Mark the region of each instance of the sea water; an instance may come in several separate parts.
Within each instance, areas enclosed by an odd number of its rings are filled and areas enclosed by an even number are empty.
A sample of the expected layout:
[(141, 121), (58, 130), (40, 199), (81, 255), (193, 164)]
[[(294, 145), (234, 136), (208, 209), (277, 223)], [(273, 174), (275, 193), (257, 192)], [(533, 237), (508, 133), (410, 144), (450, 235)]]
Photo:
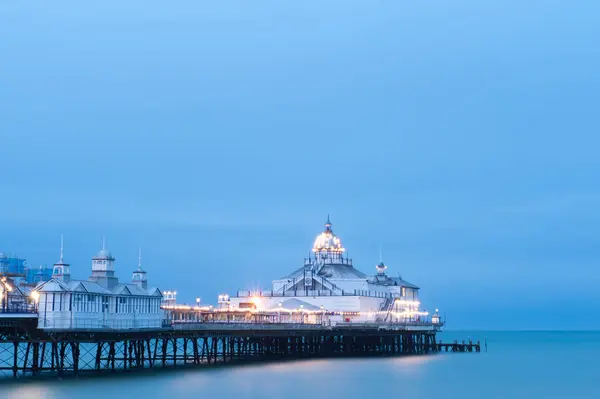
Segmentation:
[[(29, 398), (168, 398), (270, 398), (303, 399), (326, 398), (461, 398), (512, 398), (600, 398), (600, 332), (443, 332), (438, 338), (448, 342), (470, 338), (482, 341), (482, 353), (444, 353), (436, 355), (386, 358), (311, 360), (206, 369), (188, 369), (169, 372), (147, 372), (107, 378), (103, 377), (64, 381), (23, 381), (0, 385), (0, 397), (24, 399)], [(483, 344), (487, 337), (487, 353)]]

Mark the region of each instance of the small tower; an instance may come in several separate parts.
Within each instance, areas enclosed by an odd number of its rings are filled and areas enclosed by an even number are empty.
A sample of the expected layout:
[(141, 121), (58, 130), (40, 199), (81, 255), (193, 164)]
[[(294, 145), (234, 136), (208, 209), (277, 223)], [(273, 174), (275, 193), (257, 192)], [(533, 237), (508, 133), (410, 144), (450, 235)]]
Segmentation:
[(144, 290), (147, 289), (147, 276), (146, 272), (142, 270), (141, 265), (141, 248), (139, 249), (138, 262), (138, 266), (137, 270), (134, 271), (132, 277), (132, 283), (136, 284), (137, 285)]
[(377, 275), (382, 276), (386, 275), (385, 274), (385, 270), (387, 269), (387, 266), (382, 262), (380, 262), (380, 263), (376, 265)]
[(58, 262), (53, 265), (52, 278), (60, 280), (66, 282), (70, 281), (70, 265), (64, 262), (64, 244), (63, 237), (61, 234), (61, 239), (60, 258)]
[(387, 268), (382, 259), (382, 249), (380, 245), (380, 262), (376, 265), (377, 275), (381, 276), (385, 276), (385, 271)]
[(106, 241), (103, 239), (101, 251), (97, 255), (92, 258), (92, 275), (89, 280), (95, 281), (106, 289), (111, 289), (118, 284), (118, 278), (114, 276), (115, 272), (115, 266), (114, 268), (115, 259), (110, 252), (106, 248)]

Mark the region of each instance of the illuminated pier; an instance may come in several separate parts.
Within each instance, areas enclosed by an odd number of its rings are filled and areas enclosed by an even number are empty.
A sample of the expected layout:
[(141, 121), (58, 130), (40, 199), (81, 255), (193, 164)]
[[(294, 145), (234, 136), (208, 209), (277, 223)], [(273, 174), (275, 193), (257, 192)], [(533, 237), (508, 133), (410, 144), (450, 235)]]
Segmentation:
[(436, 308), (433, 312), (421, 309), (418, 287), (400, 277), (389, 276), (382, 260), (376, 265), (376, 274), (370, 276), (355, 268), (328, 218), (324, 230), (315, 240), (310, 255), (297, 270), (275, 281), (268, 290), (237, 291), (235, 295), (219, 294), (216, 306), (200, 306), (199, 297), (194, 305), (177, 304), (177, 292), (148, 287), (147, 273), (141, 269), (141, 250), (131, 282), (120, 282), (116, 275), (115, 258), (107, 249), (104, 239), (100, 252), (92, 258), (92, 275), (86, 280), (71, 280), (71, 266), (64, 261), (62, 239), (59, 261), (54, 264), (50, 278), (39, 272), (39, 279), (32, 283), (20, 273), (25, 260), (3, 261), (12, 272), (0, 273), (0, 374), (14, 377), (47, 375), (76, 376), (83, 374), (187, 366), (326, 357), (384, 356), (428, 354), (444, 351), (459, 352), (480, 352), (480, 343), (440, 343), (435, 340), (445, 323)]

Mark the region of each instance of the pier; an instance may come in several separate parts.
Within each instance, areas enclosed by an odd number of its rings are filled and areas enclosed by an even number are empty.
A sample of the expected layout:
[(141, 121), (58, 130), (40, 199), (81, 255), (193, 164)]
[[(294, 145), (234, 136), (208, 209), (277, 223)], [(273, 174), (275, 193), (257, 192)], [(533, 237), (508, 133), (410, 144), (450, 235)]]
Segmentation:
[(421, 307), (418, 286), (388, 272), (381, 255), (373, 276), (358, 270), (348, 256), (328, 217), (323, 231), (316, 236), (310, 254), (298, 268), (272, 282), (269, 290), (238, 290), (234, 296), (219, 294), (215, 306), (201, 306), (197, 297), (195, 306), (177, 303), (177, 291), (165, 291), (149, 285), (148, 275), (142, 267), (141, 248), (138, 252), (138, 264), (129, 281), (120, 280), (115, 273), (115, 258), (102, 239), (102, 247), (91, 259), (91, 275), (85, 280), (72, 279), (70, 265), (64, 259), (64, 241), (61, 236), (59, 258), (48, 277), (41, 269), (33, 275), (26, 273), (24, 259), (0, 257), (0, 375), (16, 378), (42, 376), (77, 377), (82, 375), (184, 367), (194, 367), (242, 363), (321, 358), (399, 356), (432, 354), (442, 352), (480, 352), (480, 342), (443, 343), (436, 340), (436, 335), (446, 323), (436, 307), (431, 312)]
[(0, 318), (0, 372), (5, 376), (18, 378), (48, 375), (65, 378), (85, 375), (180, 367), (197, 367), (214, 365), (304, 359), (354, 357), (378, 357), (432, 354), (442, 352), (480, 352), (480, 343), (442, 343), (436, 341), (436, 330), (433, 326), (390, 323), (352, 323), (337, 325), (330, 325), (319, 323), (282, 323), (262, 321), (256, 317), (257, 322), (178, 322), (166, 319), (162, 328), (127, 330), (104, 329), (96, 330), (77, 329), (59, 330), (45, 330), (37, 328), (37, 319), (28, 315), (3, 314)]

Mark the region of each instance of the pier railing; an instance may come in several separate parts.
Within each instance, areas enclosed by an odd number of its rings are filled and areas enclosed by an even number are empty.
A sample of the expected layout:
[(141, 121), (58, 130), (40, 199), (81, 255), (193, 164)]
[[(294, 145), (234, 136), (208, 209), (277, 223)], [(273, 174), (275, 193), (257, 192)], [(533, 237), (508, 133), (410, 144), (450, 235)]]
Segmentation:
[(109, 330), (124, 331), (131, 330), (156, 329), (166, 327), (170, 327), (170, 321), (166, 320), (159, 321), (139, 319), (133, 320), (114, 320), (106, 321), (92, 317), (88, 318), (84, 317), (79, 317), (73, 318), (65, 317), (63, 318), (43, 319), (38, 320), (40, 329), (47, 330)]
[(366, 290), (345, 290), (301, 290), (285, 291), (261, 290), (257, 291), (243, 290), (238, 290), (236, 294), (237, 297), (250, 297), (254, 296), (273, 297), (303, 297), (326, 296), (360, 296), (380, 298), (392, 298), (396, 296), (386, 292)]
[(215, 320), (208, 321), (186, 320), (177, 320), (170, 323), (175, 330), (188, 329), (220, 329), (233, 330), (237, 329), (256, 330), (276, 330), (299, 329), (306, 329), (329, 330), (333, 329), (384, 330), (393, 330), (404, 331), (416, 329), (426, 331), (436, 331), (440, 328), (440, 323), (433, 323), (429, 321), (397, 322), (341, 322), (337, 321), (318, 322), (314, 323), (310, 322), (285, 322), (277, 323), (251, 320), (249, 321), (237, 320), (233, 321)]
[(6, 306), (0, 306), (0, 314), (36, 314), (37, 310), (35, 306), (26, 304), (9, 304)]

